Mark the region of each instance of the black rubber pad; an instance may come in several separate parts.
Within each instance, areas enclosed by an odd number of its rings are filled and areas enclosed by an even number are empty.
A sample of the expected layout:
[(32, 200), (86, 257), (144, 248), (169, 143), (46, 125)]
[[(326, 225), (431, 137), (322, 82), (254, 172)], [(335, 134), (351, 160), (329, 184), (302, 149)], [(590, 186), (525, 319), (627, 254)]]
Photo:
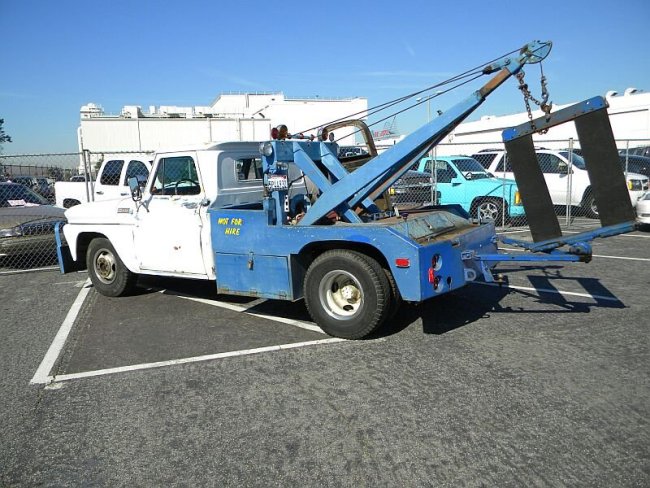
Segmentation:
[(561, 237), (562, 233), (546, 183), (538, 162), (533, 142), (531, 135), (510, 140), (505, 143), (506, 152), (511, 164), (524, 207), (534, 243)]

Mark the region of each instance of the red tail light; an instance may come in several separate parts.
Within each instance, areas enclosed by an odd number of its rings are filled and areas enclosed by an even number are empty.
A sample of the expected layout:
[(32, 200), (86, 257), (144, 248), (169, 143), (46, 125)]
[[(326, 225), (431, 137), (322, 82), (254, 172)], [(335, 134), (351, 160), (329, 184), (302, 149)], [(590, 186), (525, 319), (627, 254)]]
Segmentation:
[(407, 258), (396, 258), (395, 263), (395, 265), (399, 268), (406, 268), (410, 267), (410, 260)]

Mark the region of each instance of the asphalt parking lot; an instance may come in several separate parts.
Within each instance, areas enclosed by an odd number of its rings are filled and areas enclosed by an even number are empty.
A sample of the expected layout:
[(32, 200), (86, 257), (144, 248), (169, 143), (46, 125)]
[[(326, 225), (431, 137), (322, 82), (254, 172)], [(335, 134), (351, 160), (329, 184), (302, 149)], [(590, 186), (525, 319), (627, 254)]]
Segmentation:
[(292, 304), (217, 296), (210, 284), (178, 280), (144, 280), (137, 296), (112, 299), (97, 294), (87, 283), (85, 272), (66, 276), (50, 271), (0, 275), (2, 298), (0, 361), (2, 368), (0, 486), (647, 486), (650, 482), (650, 354), (648, 343), (650, 264), (650, 231), (640, 231), (595, 242), (593, 262), (562, 265), (503, 265), (507, 286), (474, 285), (416, 306), (408, 304), (374, 340), (344, 341), (327, 337), (312, 324), (301, 302)]

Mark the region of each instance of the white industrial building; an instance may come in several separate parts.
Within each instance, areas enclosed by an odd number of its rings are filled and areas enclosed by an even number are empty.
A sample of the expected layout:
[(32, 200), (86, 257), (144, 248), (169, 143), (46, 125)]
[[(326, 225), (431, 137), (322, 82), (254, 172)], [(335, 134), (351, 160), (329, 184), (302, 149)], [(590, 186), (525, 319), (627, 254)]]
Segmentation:
[[(614, 135), (619, 149), (650, 144), (650, 92), (645, 92), (630, 87), (621, 94), (610, 90), (605, 96), (609, 105), (608, 112)], [(529, 119), (526, 111), (516, 114), (501, 116), (484, 116), (479, 120), (460, 124), (436, 149), (438, 155), (471, 154), (482, 148), (494, 147), (502, 141), (502, 130), (522, 124)], [(543, 135), (534, 135), (535, 144), (554, 149), (566, 148), (571, 137), (577, 144), (577, 135), (574, 123), (567, 123), (553, 128)], [(542, 116), (541, 110), (535, 110), (532, 114), (534, 118)], [(572, 104), (553, 106), (554, 112)]]
[[(367, 118), (368, 100), (362, 97), (346, 98), (288, 98), (282, 93), (238, 93), (220, 95), (208, 106), (181, 107), (177, 106), (150, 106), (146, 111), (140, 106), (124, 106), (119, 114), (109, 115), (98, 105), (90, 103), (81, 107), (78, 133), (79, 151), (88, 150), (96, 157), (108, 157), (113, 153), (122, 151), (145, 152), (164, 150), (217, 141), (260, 141), (268, 139), (271, 128), (281, 124), (287, 125), (291, 134), (307, 130), (341, 118)], [(355, 137), (351, 131), (335, 134), (340, 145), (354, 145)], [(316, 128), (307, 134), (317, 134)]]

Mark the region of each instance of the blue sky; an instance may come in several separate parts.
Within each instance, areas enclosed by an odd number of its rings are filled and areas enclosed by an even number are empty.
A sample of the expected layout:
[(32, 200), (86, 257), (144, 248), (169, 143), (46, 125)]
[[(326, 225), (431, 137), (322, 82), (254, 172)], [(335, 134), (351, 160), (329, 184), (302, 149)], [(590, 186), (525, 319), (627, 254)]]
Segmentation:
[[(117, 113), (125, 105), (207, 105), (222, 91), (282, 91), (288, 96), (367, 97), (371, 106), (422, 89), (521, 46), (534, 39), (551, 40), (555, 45), (544, 66), (552, 101), (558, 104), (581, 100), (614, 89), (622, 92), (627, 86), (650, 91), (650, 35), (650, 2), (644, 0), (603, 1), (599, 0), (551, 0), (535, 2), (457, 0), (453, 2), (402, 0), (398, 2), (334, 1), (325, 2), (197, 1), (170, 2), (145, 0), (79, 1), (0, 0), (0, 31), (3, 41), (0, 76), (0, 117), (5, 119), (4, 129), (15, 141), (4, 145), (4, 154), (76, 151), (80, 106), (90, 102), (101, 104), (107, 112)], [(522, 111), (525, 105), (513, 79), (503, 86), (469, 120), (484, 114), (502, 114)], [(399, 129), (406, 133), (427, 120), (424, 105), (398, 118)], [(433, 101), (432, 109), (444, 109), (463, 99), (473, 87), (469, 86)], [(539, 94), (539, 69), (533, 65), (525, 71), (534, 94)]]

